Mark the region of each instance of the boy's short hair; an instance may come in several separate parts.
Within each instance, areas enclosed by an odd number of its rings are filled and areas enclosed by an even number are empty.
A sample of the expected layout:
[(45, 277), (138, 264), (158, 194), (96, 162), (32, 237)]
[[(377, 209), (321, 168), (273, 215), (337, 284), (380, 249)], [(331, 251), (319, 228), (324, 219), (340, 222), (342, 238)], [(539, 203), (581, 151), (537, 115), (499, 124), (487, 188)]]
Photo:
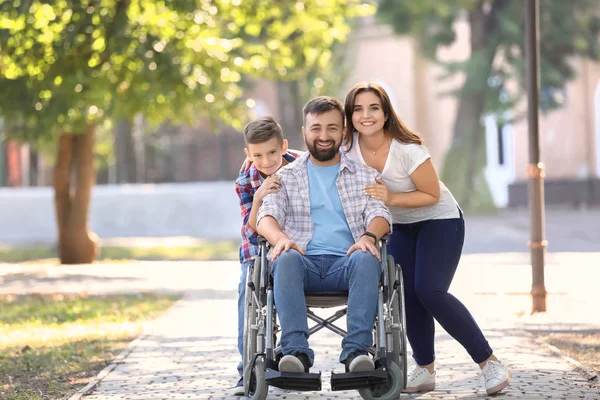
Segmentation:
[(319, 96), (310, 100), (303, 108), (303, 125), (307, 124), (306, 123), (306, 116), (309, 114), (317, 115), (333, 110), (337, 110), (340, 114), (342, 118), (342, 127), (346, 126), (345, 125), (345, 116), (344, 109), (341, 103), (336, 99), (332, 97), (326, 96)]
[(282, 128), (271, 116), (263, 116), (251, 121), (245, 125), (243, 132), (246, 145), (252, 144), (263, 143), (273, 138), (277, 138), (279, 143), (282, 144), (284, 139)]

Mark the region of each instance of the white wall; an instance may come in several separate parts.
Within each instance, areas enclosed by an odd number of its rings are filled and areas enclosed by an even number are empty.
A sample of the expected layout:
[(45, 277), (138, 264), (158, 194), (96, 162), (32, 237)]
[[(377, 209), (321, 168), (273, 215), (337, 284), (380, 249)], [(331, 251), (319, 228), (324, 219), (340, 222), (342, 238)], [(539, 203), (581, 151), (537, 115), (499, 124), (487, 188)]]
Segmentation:
[(595, 111), (594, 116), (595, 114), (595, 138), (596, 160), (596, 175), (600, 178), (600, 81), (596, 87), (594, 103)]
[(514, 131), (511, 125), (504, 125), (502, 132), (502, 147), (504, 150), (504, 163), (501, 165), (498, 160), (499, 144), (498, 138), (496, 120), (494, 116), (487, 116), (485, 120), (487, 164), (484, 171), (495, 205), (502, 208), (508, 206), (508, 186), (515, 181)]
[[(233, 182), (208, 182), (204, 183), (143, 185), (108, 185), (94, 187), (90, 212), (90, 228), (102, 238), (127, 237), (153, 237), (186, 236), (207, 239), (238, 239), (241, 221), (238, 199), (235, 193)], [(0, 242), (17, 243), (27, 243), (38, 242), (53, 243), (57, 240), (52, 187), (39, 188), (0, 188)]]

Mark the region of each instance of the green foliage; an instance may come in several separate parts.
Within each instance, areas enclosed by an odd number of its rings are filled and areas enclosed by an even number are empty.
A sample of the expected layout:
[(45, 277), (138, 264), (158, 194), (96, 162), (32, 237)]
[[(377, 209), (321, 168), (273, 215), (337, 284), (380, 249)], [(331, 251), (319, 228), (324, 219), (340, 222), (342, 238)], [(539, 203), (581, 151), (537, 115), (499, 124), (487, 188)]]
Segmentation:
[[(98, 259), (99, 262), (107, 262), (141, 260), (192, 260), (199, 261), (236, 260), (239, 256), (239, 241), (207, 241), (191, 245), (173, 246), (138, 246), (129, 244), (119, 245), (102, 245)], [(0, 262), (7, 263), (34, 262), (51, 263), (56, 261), (57, 251), (56, 246), (36, 245), (34, 246), (0, 246)]]
[[(418, 40), (425, 55), (432, 60), (444, 66), (448, 77), (458, 73), (467, 74), (466, 85), (451, 94), (457, 95), (481, 91), (486, 91), (485, 111), (501, 116), (506, 109), (512, 109), (522, 98), (525, 93), (524, 9), (522, 0), (432, 0), (410, 1), (382, 0), (378, 9), (378, 17), (383, 21), (392, 25), (397, 33), (411, 35)], [(596, 60), (600, 59), (600, 14), (597, 0), (579, 0), (571, 2), (562, 0), (540, 0), (540, 57), (542, 94), (540, 99), (543, 110), (550, 110), (563, 105), (561, 91), (567, 82), (576, 76), (570, 60), (574, 56), (583, 56)], [(484, 36), (472, 38), (473, 52), (469, 59), (456, 62), (445, 62), (438, 59), (436, 50), (454, 44), (456, 37), (456, 22), (483, 14)], [(507, 86), (509, 81), (518, 82), (517, 92), (510, 91)], [(481, 78), (476, 75), (484, 73)]]
[(292, 2), (271, 0), (104, 0), (100, 2), (75, 1), (7, 0), (0, 3), (0, 114), (12, 122), (10, 132), (18, 132), (27, 141), (62, 132), (80, 132), (89, 120), (131, 118), (140, 112), (152, 123), (190, 121), (202, 116), (225, 121), (235, 127), (241, 127), (248, 106), (242, 100), (244, 80), (250, 78), (297, 79), (310, 70), (327, 67), (335, 44), (346, 39), (348, 32), (347, 19), (373, 12), (373, 7), (360, 0), (300, 0)]

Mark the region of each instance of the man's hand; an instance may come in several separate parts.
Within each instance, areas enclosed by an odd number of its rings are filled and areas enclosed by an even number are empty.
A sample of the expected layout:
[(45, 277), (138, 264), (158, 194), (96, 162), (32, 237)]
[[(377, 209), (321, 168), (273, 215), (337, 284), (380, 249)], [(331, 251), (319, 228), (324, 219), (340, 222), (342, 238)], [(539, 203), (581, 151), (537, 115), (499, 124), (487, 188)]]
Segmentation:
[(380, 262), (381, 259), (378, 247), (374, 243), (373, 238), (366, 236), (361, 236), (359, 240), (352, 246), (351, 246), (346, 255), (347, 257), (355, 251), (360, 249), (364, 252), (368, 251), (376, 257)]
[(279, 191), (280, 184), (280, 180), (276, 177), (272, 175), (272, 176), (267, 177), (259, 188), (254, 194), (254, 198), (261, 204), (264, 197), (268, 194), (275, 193)]
[(294, 249), (298, 251), (302, 256), (304, 253), (298, 244), (297, 244), (286, 237), (282, 237), (276, 242), (274, 246), (271, 250), (271, 262), (274, 262), (276, 258), (280, 255), (282, 251), (288, 251)]

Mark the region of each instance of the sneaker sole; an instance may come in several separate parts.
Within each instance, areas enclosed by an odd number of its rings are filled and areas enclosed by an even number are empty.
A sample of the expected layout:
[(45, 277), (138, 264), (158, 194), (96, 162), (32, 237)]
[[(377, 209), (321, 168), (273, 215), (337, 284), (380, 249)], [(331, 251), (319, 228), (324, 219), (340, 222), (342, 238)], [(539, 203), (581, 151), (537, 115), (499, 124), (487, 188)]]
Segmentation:
[(245, 394), (244, 388), (243, 387), (239, 390), (237, 390), (237, 389), (233, 391), (232, 395), (235, 396), (244, 396)]
[(425, 384), (414, 387), (408, 387), (403, 390), (404, 393), (413, 393), (420, 392), (433, 391), (435, 388), (435, 383), (431, 384)]
[(506, 380), (500, 384), (492, 388), (488, 389), (486, 389), (487, 394), (490, 395), (497, 393), (507, 387), (510, 383), (511, 377), (512, 375), (511, 371), (508, 371), (508, 375)]

